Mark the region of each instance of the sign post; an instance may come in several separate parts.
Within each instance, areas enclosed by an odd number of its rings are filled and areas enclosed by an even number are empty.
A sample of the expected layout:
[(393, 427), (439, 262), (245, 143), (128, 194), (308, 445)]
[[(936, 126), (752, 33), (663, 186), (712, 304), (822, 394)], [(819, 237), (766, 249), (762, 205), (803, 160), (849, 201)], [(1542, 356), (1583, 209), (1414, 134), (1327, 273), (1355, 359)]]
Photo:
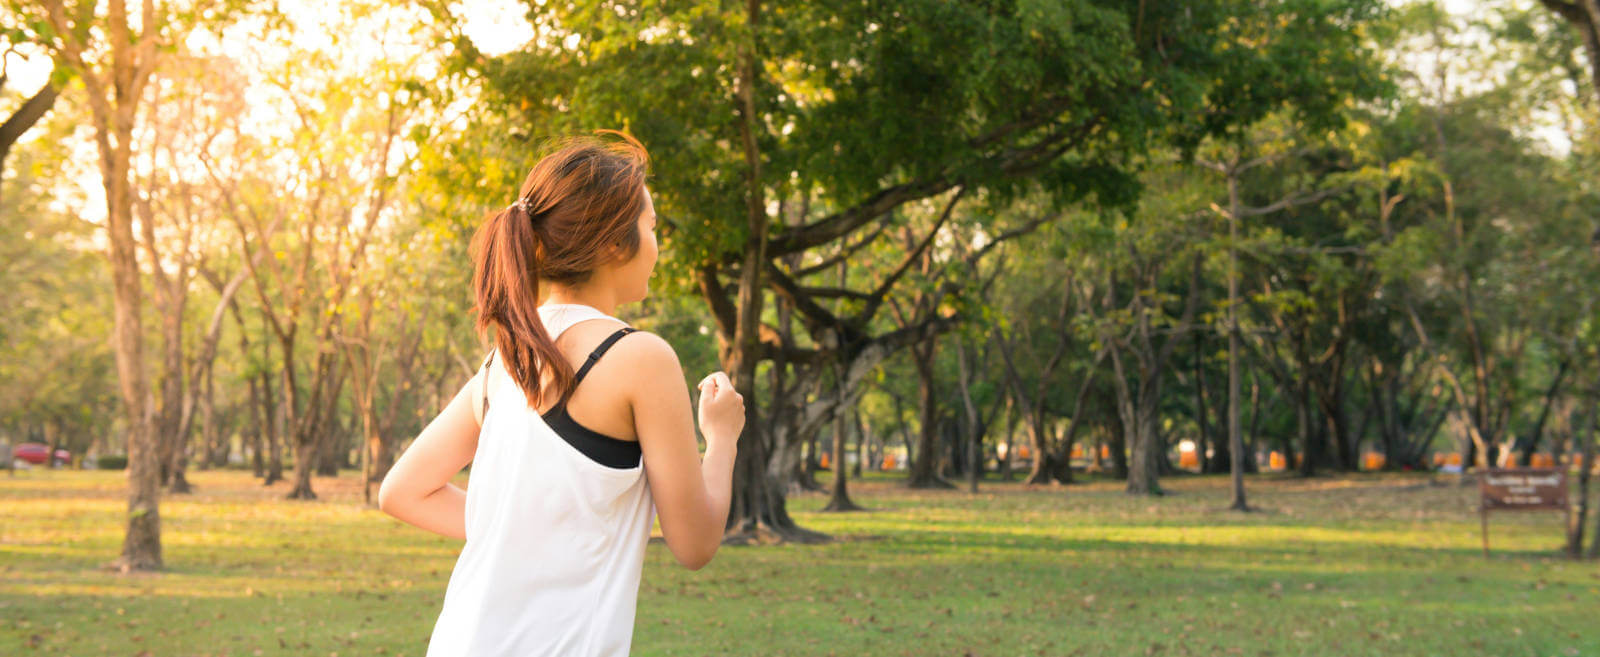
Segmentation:
[(1480, 480), (1480, 513), (1482, 525), (1484, 556), (1489, 557), (1488, 522), (1488, 511), (1493, 510), (1533, 511), (1542, 510), (1568, 511), (1568, 487), (1565, 469), (1549, 468), (1527, 468), (1491, 469)]

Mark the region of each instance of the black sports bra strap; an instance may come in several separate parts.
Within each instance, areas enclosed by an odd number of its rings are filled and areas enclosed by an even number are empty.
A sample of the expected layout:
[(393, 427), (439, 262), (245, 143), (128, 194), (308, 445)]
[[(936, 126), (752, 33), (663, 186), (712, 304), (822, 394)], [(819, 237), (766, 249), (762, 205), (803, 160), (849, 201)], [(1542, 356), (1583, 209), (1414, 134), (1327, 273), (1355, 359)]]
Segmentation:
[(613, 333), (597, 346), (577, 372), (574, 378), (572, 388), (575, 389), (592, 367), (607, 350), (622, 337), (638, 330), (632, 327), (625, 327)]

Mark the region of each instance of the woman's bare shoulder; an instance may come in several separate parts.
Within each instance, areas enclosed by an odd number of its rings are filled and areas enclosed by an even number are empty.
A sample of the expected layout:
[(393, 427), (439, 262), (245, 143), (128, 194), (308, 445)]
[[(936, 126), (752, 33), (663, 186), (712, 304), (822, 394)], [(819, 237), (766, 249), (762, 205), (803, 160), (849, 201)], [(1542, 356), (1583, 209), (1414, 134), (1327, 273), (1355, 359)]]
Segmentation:
[(681, 370), (675, 350), (666, 340), (657, 334), (646, 330), (636, 330), (629, 334), (626, 339), (620, 340), (613, 347), (624, 359), (645, 371), (652, 371), (664, 368)]

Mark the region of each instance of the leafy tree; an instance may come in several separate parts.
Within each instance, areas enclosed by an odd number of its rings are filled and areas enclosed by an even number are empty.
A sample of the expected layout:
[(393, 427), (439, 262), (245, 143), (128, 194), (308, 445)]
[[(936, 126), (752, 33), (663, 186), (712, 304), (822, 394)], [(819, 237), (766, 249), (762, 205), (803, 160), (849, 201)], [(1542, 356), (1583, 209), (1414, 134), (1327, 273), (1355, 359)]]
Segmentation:
[[(1232, 3), (1167, 3), (1109, 6), (1087, 2), (994, 4), (921, 2), (720, 6), (686, 2), (640, 7), (604, 3), (547, 7), (529, 14), (539, 38), (519, 52), (490, 60), (461, 45), (464, 61), (484, 75), (490, 99), (518, 124), (554, 134), (622, 123), (650, 145), (658, 163), (653, 190), (669, 226), (666, 268), (677, 289), (694, 289), (713, 310), (724, 368), (748, 403), (730, 532), (747, 536), (762, 526), (788, 538), (804, 537), (784, 511), (782, 490), (769, 470), (769, 457), (778, 452), (755, 392), (757, 365), (785, 346), (765, 338), (766, 291), (807, 287), (772, 264), (785, 256), (803, 253), (808, 271), (847, 244), (866, 241), (879, 226), (901, 222), (896, 209), (960, 189), (985, 192), (991, 206), (1038, 189), (1060, 206), (1086, 199), (1112, 205), (1132, 200), (1137, 154), (1166, 139), (1191, 146), (1206, 134), (1228, 132), (1290, 98), (1309, 117), (1326, 115), (1341, 102), (1351, 76), (1363, 74), (1364, 48), (1355, 30), (1377, 7), (1369, 2), (1282, 2), (1240, 20)], [(819, 305), (796, 304), (817, 333), (831, 329), (844, 353), (863, 353), (904, 328), (874, 335), (875, 303), (870, 290), (855, 314), (836, 316)], [(811, 209), (803, 222), (788, 226), (770, 208), (790, 203)], [(949, 320), (939, 318), (917, 330), (942, 331)], [(824, 357), (804, 350), (796, 358)]]

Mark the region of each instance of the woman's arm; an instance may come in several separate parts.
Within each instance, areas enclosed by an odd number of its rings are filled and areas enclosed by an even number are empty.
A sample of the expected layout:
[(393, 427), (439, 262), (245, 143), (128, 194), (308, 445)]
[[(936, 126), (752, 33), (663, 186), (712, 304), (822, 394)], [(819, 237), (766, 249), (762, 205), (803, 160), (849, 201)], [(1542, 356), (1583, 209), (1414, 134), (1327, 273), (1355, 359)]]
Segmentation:
[(466, 492), (449, 481), (472, 461), (476, 449), (480, 426), (474, 410), (483, 370), (477, 374), (468, 381), (440, 414), (434, 418), (390, 469), (380, 487), (378, 498), (380, 509), (402, 521), (432, 532), (465, 540), (464, 519)]
[(629, 398), (651, 493), (668, 547), (680, 564), (695, 571), (710, 562), (723, 538), (730, 506), (732, 475), (738, 438), (744, 424), (743, 400), (732, 388), (725, 373), (716, 373), (701, 383), (700, 419), (707, 446), (703, 459), (698, 451), (688, 390), (683, 381), (683, 371), (674, 351), (662, 338), (646, 333), (651, 338), (623, 341), (633, 353), (624, 356), (640, 368)]

